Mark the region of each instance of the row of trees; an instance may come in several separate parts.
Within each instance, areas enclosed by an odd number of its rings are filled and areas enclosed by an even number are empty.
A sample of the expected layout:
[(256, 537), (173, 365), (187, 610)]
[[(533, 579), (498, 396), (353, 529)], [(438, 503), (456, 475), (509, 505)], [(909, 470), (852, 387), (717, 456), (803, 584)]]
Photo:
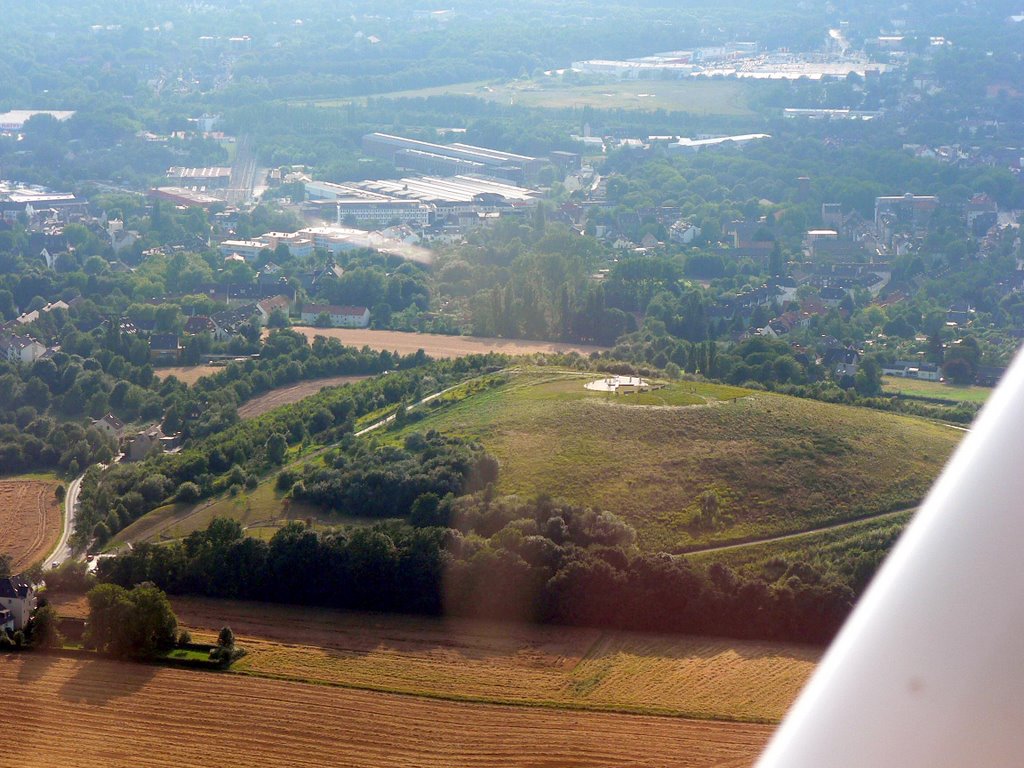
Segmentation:
[(855, 595), (847, 586), (829, 582), (810, 566), (794, 564), (778, 574), (774, 582), (740, 576), (720, 564), (702, 572), (680, 557), (637, 553), (632, 530), (611, 514), (542, 500), (528, 503), (479, 495), (441, 502), (451, 527), (413, 527), (396, 523), (320, 534), (294, 522), (281, 529), (269, 543), (244, 537), (238, 522), (219, 519), (177, 543), (164, 546), (139, 545), (131, 552), (101, 563), (100, 579), (126, 585), (149, 579), (172, 592), (382, 611), (394, 611), (612, 627), (636, 630), (708, 633), (738, 637), (823, 642), (832, 637), (849, 610)]

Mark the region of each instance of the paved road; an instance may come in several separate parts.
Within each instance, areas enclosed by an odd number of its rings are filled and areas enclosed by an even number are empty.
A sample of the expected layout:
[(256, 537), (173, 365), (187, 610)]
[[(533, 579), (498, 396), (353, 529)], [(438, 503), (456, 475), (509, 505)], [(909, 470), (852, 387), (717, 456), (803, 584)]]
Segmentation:
[(77, 507), (81, 483), (84, 477), (84, 473), (69, 483), (65, 499), (64, 527), (59, 541), (53, 553), (46, 563), (62, 563), (72, 557), (72, 552), (69, 541), (71, 535), (74, 529), (74, 520)]

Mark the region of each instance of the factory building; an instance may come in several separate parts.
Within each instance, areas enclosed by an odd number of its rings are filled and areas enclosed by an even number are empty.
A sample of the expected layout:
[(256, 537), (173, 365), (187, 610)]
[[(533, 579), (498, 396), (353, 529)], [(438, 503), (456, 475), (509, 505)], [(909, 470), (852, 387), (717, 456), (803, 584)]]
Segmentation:
[(471, 213), (499, 213), (535, 204), (539, 193), (533, 190), (485, 178), (465, 176), (448, 177), (410, 177), (397, 180), (370, 180), (341, 184), (314, 181), (306, 184), (307, 197), (312, 200), (332, 201), (336, 208), (336, 217), (339, 224), (348, 218), (380, 224), (394, 221), (415, 226), (424, 226), (438, 221)]
[(535, 180), (540, 169), (547, 164), (545, 160), (527, 156), (459, 143), (444, 145), (380, 133), (370, 133), (362, 138), (362, 149), (365, 154), (390, 161), (398, 167), (429, 174), (455, 175), (473, 173), (490, 176), (518, 183), (530, 183)]

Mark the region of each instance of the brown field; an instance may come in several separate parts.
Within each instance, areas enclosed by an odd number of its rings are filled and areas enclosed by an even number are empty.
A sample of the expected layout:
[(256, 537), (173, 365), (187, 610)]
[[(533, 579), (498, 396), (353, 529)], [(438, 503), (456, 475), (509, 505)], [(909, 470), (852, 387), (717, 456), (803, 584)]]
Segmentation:
[(294, 403), (317, 393), (323, 388), (342, 385), (366, 379), (369, 376), (338, 376), (301, 382), (293, 385), (277, 388), (250, 400), (238, 408), (238, 414), (241, 419), (253, 418), (278, 407)]
[(365, 345), (372, 349), (411, 354), (422, 348), (426, 354), (436, 358), (451, 358), (474, 354), (497, 352), (511, 355), (567, 353), (574, 351), (586, 355), (606, 348), (588, 345), (480, 337), (456, 336), (366, 329), (320, 328), (295, 327), (294, 330), (307, 336), (310, 341), (317, 335), (340, 339), (344, 344), (361, 348)]
[(25, 654), (0, 657), (0, 685), (8, 711), (17, 713), (18, 737), (4, 740), (2, 763), (30, 768), (67, 764), (80, 767), (217, 765), (222, 766), (436, 766), (528, 766), (532, 768), (572, 768), (618, 766), (750, 766), (770, 735), (772, 725), (697, 722), (674, 718), (561, 711), (452, 702), (234, 675), (171, 669), (102, 660), (86, 661)]
[(0, 480), (0, 554), (9, 554), (13, 557), (12, 570), (18, 572), (41, 560), (55, 547), (62, 531), (62, 513), (54, 494), (58, 482), (39, 480)]
[[(427, 697), (500, 704), (521, 704), (579, 710), (602, 710), (641, 714), (657, 714), (752, 722), (778, 722), (805, 683), (821, 654), (820, 648), (793, 644), (745, 642), (703, 637), (652, 635), (573, 628), (506, 624), (348, 612), (196, 598), (172, 598), (179, 620), (198, 637), (211, 638), (224, 624), (231, 626), (249, 654), (234, 666), (237, 673)], [(85, 615), (84, 597), (53, 600), (61, 615)]]
[(185, 384), (190, 386), (196, 382), (199, 378), (216, 373), (223, 370), (223, 366), (205, 365), (198, 365), (194, 366), (186, 366), (166, 367), (158, 368), (154, 370), (155, 375), (160, 378), (166, 378), (173, 375), (180, 381)]

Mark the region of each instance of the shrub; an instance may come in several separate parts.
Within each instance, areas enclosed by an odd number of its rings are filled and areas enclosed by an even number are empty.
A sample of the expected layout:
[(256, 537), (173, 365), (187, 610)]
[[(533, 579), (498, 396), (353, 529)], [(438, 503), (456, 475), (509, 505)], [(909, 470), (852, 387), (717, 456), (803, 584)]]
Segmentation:
[(277, 490), (285, 491), (292, 488), (298, 478), (296, 473), (291, 470), (283, 470), (277, 475), (276, 482), (276, 486)]
[(186, 481), (179, 486), (176, 495), (176, 499), (181, 502), (190, 503), (197, 501), (201, 497), (202, 493), (200, 486), (194, 482)]

